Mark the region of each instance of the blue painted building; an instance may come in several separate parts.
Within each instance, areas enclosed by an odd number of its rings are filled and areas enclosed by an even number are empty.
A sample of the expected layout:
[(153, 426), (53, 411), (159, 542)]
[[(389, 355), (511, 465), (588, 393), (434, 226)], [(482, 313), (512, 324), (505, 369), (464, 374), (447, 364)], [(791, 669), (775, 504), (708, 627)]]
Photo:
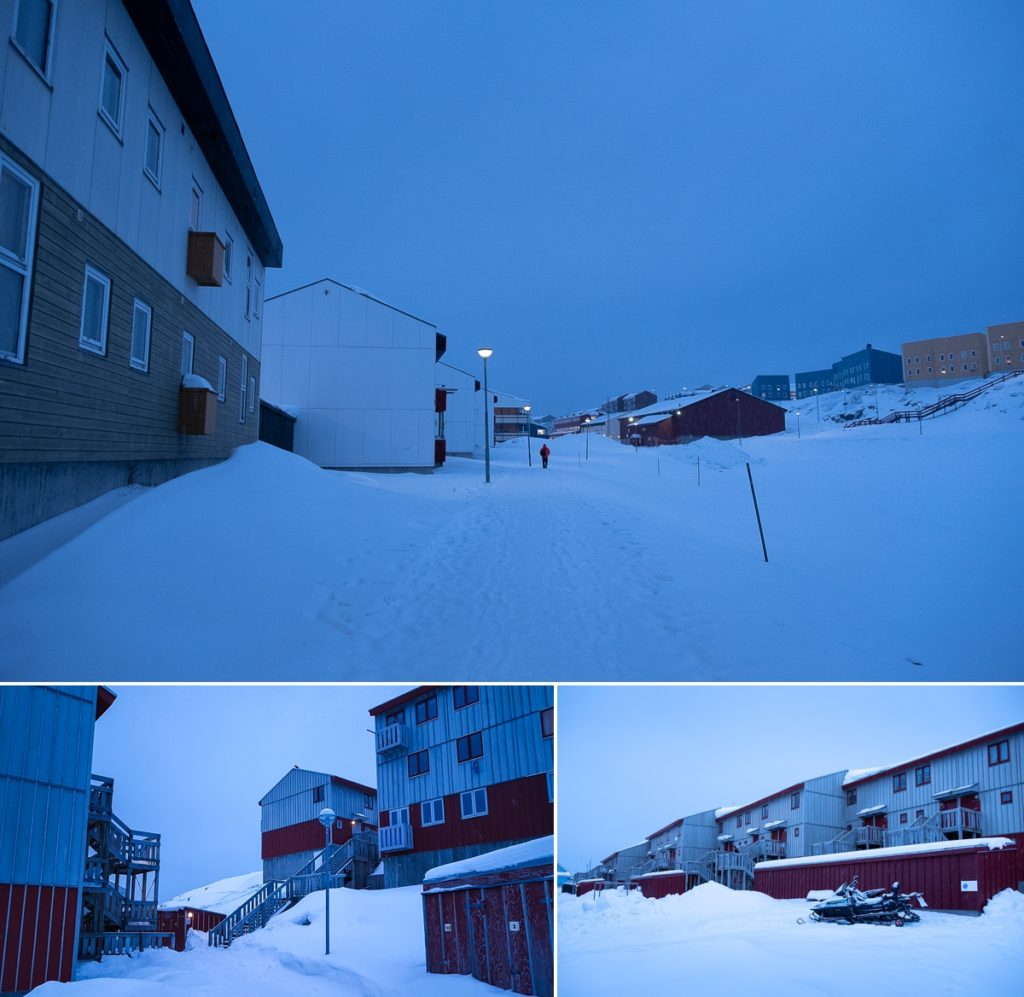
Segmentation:
[(789, 375), (758, 375), (751, 383), (750, 393), (754, 396), (766, 400), (774, 401), (790, 399), (790, 380)]
[(832, 366), (834, 384), (839, 388), (847, 388), (870, 384), (897, 384), (903, 382), (902, 363), (901, 355), (875, 349), (868, 343), (865, 349), (844, 357)]
[(837, 390), (832, 367), (827, 369), (799, 372), (794, 375), (796, 399), (800, 399)]

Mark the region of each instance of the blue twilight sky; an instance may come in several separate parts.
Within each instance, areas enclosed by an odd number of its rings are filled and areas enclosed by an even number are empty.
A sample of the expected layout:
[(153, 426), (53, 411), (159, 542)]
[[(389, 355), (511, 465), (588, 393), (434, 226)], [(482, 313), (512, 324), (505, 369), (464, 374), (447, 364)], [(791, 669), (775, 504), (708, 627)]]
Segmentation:
[(706, 382), (745, 384), (758, 373), (787, 373), (826, 366), (867, 343), (897, 352), (903, 340), (974, 331), (1024, 317), (1024, 5), (1017, 0), (514, 0), (292, 0), (192, 0), (285, 242), (285, 268), (268, 276), (268, 295), (330, 275), (436, 323), (449, 337), (449, 362), (470, 368), (478, 345), (493, 346), (492, 382), (532, 400), (537, 412), (562, 413), (622, 392), (650, 388), (661, 394)]
[(166, 900), (182, 892), (227, 877), (262, 870), (259, 799), (295, 765), (344, 777), (371, 786), (376, 786), (376, 757), (368, 710), (407, 690), (409, 686), (260, 687), (166, 686), (113, 686), (118, 699), (97, 723), (92, 772), (114, 778), (114, 812), (132, 828), (161, 833), (160, 899)]
[(558, 687), (557, 708), (558, 861), (572, 872), (585, 870), (615, 850), (636, 843), (679, 817), (713, 808), (743, 805), (811, 777), (841, 770), (893, 764), (1024, 721), (1024, 687), (940, 687), (919, 685), (912, 687)]

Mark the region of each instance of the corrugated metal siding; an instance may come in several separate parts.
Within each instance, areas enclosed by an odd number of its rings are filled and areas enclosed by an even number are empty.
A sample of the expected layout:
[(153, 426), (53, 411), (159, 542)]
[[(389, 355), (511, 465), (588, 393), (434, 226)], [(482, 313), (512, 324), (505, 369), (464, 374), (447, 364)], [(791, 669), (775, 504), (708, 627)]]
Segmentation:
[[(429, 749), (430, 772), (409, 779), (406, 753), (378, 759), (378, 783), (380, 808), (384, 810), (548, 771), (553, 769), (553, 738), (541, 738), (540, 712), (553, 705), (553, 688), (545, 686), (480, 686), (480, 701), (458, 710), (454, 710), (452, 688), (438, 688), (438, 718), (423, 724), (416, 725), (413, 702), (402, 707), (410, 739), (409, 753)], [(469, 762), (458, 763), (456, 739), (478, 731), (483, 733), (484, 756)], [(377, 731), (384, 727), (385, 716), (376, 717)]]
[[(188, 907), (179, 910), (169, 911), (159, 911), (158, 916), (158, 930), (162, 932), (174, 932), (173, 948), (180, 952), (185, 950), (187, 928), (205, 932), (212, 929), (223, 920), (226, 914)], [(192, 918), (187, 917), (191, 914)]]
[(265, 881), (282, 881), (289, 878), (310, 861), (322, 846), (322, 837), (321, 844), (314, 850), (287, 854), (264, 860), (263, 865), (263, 876)]
[[(325, 834), (323, 826), (317, 818), (290, 826), (262, 832), (262, 856), (264, 860), (284, 855), (289, 855), (299, 852), (320, 850), (324, 846)], [(352, 837), (352, 824), (345, 819), (342, 828), (338, 829), (336, 820), (332, 826), (332, 843), (342, 845)]]
[[(773, 863), (755, 869), (755, 889), (779, 899), (803, 898), (812, 890), (832, 890), (856, 876), (861, 889), (886, 888), (898, 881), (905, 892), (922, 892), (929, 907), (941, 910), (962, 910), (980, 912), (989, 899), (1003, 889), (1016, 889), (1024, 879), (1024, 850), (1019, 847), (992, 852), (986, 848), (949, 850), (884, 858), (869, 858), (870, 853), (852, 853), (849, 861), (781, 867)], [(961, 892), (960, 885), (963, 880), (978, 881), (978, 892)]]
[(75, 888), (0, 883), (0, 993), (24, 992), (49, 981), (69, 982), (72, 978), (75, 953), (75, 941), (79, 912), (79, 891)]
[[(298, 824), (315, 818), (324, 807), (330, 807), (341, 817), (349, 817), (360, 812), (364, 813), (369, 823), (376, 823), (376, 808), (364, 806), (364, 791), (333, 782), (330, 774), (301, 769), (292, 769), (268, 792), (261, 802), (261, 830), (265, 832)], [(318, 787), (324, 787), (324, 800), (314, 802), (314, 790)]]

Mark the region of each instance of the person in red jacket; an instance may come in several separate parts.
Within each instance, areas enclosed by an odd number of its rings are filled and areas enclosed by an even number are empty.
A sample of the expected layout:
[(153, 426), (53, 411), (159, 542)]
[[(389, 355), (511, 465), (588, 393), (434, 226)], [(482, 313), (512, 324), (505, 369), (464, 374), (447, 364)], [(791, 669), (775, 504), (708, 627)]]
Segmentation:
[(546, 442), (541, 448), (539, 452), (542, 459), (542, 465), (545, 470), (548, 466), (548, 463), (551, 451)]

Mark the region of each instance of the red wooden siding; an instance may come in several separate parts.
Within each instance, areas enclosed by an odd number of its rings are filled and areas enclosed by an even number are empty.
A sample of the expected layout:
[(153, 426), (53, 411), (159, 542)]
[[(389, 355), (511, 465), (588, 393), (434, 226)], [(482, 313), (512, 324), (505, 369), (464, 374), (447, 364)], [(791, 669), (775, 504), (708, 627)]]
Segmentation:
[[(427, 972), (469, 975), (501, 989), (547, 997), (553, 993), (553, 953), (551, 943), (552, 882), (550, 866), (516, 870), (489, 885), (452, 886), (446, 883), (429, 884), (423, 896)], [(518, 923), (518, 931), (511, 930), (512, 921)]]
[(602, 892), (605, 886), (605, 881), (592, 880), (594, 881), (586, 881), (576, 884), (575, 895), (582, 896), (592, 892)]
[(695, 885), (695, 881), (700, 882), (700, 878), (692, 875), (688, 877), (686, 873), (680, 872), (670, 875), (645, 876), (637, 877), (634, 881), (639, 887), (645, 898), (660, 899), (670, 895), (676, 895), (684, 893)]
[(78, 889), (73, 887), (0, 884), (0, 993), (27, 991), (48, 981), (70, 982), (74, 960), (75, 927), (78, 916)]
[[(410, 804), (409, 816), (413, 829), (414, 852), (432, 851), (459, 846), (541, 837), (553, 833), (553, 806), (548, 800), (546, 774), (541, 774), (486, 786), (488, 809), (487, 815), (465, 819), (461, 818), (460, 793), (444, 795), (445, 823), (423, 827), (420, 803)], [(388, 811), (381, 811), (381, 826), (387, 825), (389, 817)]]
[[(185, 951), (186, 927), (201, 931), (209, 931), (222, 921), (226, 915), (221, 913), (189, 907), (177, 910), (167, 911), (160, 911), (158, 915), (158, 930), (162, 932), (174, 932), (173, 948), (177, 951)], [(191, 912), (192, 918), (187, 917)]]
[[(966, 910), (980, 913), (989, 899), (1003, 889), (1016, 889), (1024, 877), (1024, 849), (1018, 846), (999, 850), (990, 850), (984, 847), (926, 852), (882, 858), (871, 858), (867, 852), (852, 853), (848, 861), (808, 864), (787, 867), (772, 863), (755, 869), (755, 889), (779, 899), (803, 898), (812, 890), (833, 889), (856, 876), (862, 889), (888, 887), (897, 880), (905, 892), (922, 892), (929, 907), (941, 910)], [(978, 881), (978, 892), (961, 892), (960, 885), (963, 880)]]
[[(263, 860), (304, 851), (318, 851), (324, 847), (325, 835), (323, 825), (316, 819), (262, 832), (262, 856)], [(343, 844), (352, 837), (352, 826), (350, 821), (343, 819), (343, 826), (339, 830), (336, 820), (332, 828), (332, 843)]]

